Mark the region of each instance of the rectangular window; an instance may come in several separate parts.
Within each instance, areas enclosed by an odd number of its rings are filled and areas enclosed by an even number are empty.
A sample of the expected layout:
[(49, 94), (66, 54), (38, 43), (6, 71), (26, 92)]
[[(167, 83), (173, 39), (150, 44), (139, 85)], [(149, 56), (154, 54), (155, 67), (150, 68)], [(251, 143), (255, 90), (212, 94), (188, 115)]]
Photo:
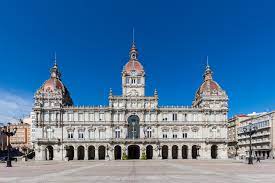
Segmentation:
[(73, 131), (68, 131), (68, 139), (73, 139)]
[(173, 121), (177, 121), (177, 114), (175, 113), (173, 113), (173, 117), (172, 115), (173, 119)]
[(141, 79), (139, 77), (137, 80), (137, 84), (141, 84)]
[(163, 138), (166, 139), (167, 139), (167, 134), (163, 134)]
[(120, 138), (120, 130), (116, 130), (115, 133), (115, 138), (118, 138), (116, 139)]
[(177, 134), (173, 134), (173, 138), (176, 139), (177, 138)]
[(126, 77), (126, 84), (129, 84), (130, 82), (130, 78), (128, 77)]
[(95, 137), (95, 131), (89, 131), (89, 137), (90, 139), (94, 139)]
[(73, 121), (73, 115), (74, 114), (70, 113), (68, 115), (68, 121)]
[(79, 113), (79, 121), (83, 121), (84, 120), (83, 115), (83, 113)]
[(183, 138), (187, 138), (187, 133), (183, 133)]
[(84, 132), (83, 131), (79, 131), (78, 136), (79, 139), (84, 139)]

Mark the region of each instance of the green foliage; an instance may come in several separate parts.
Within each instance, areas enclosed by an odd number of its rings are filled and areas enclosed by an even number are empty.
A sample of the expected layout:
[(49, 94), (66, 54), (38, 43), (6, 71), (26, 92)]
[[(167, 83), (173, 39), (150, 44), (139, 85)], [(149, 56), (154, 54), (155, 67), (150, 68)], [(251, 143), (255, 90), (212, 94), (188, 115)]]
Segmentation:
[(147, 160), (147, 158), (145, 152), (142, 152), (141, 160)]
[(125, 152), (124, 152), (122, 156), (122, 160), (128, 160), (128, 157)]

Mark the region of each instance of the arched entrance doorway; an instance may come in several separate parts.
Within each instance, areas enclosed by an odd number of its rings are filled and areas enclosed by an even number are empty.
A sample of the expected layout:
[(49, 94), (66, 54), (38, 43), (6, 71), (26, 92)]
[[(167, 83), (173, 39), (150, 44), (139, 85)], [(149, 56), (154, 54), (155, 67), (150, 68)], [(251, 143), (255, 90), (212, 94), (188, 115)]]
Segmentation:
[(93, 146), (89, 146), (88, 149), (88, 160), (94, 160), (95, 158), (95, 147)]
[(148, 159), (152, 159), (153, 157), (153, 149), (152, 145), (148, 145), (146, 148), (146, 158)]
[(192, 159), (197, 159), (197, 154), (198, 156), (197, 151), (197, 147), (198, 146), (194, 145), (192, 147)]
[(168, 159), (168, 147), (169, 146), (166, 145), (162, 146), (162, 159)]
[(74, 158), (74, 147), (73, 146), (69, 146), (69, 148), (68, 146), (66, 152), (67, 150), (66, 155), (67, 158), (68, 156), (68, 160), (73, 160)]
[(218, 148), (217, 145), (212, 145), (211, 148), (211, 158), (213, 159), (217, 159), (217, 154), (218, 156), (217, 152)]
[(182, 159), (187, 159), (188, 157), (188, 146), (187, 145), (183, 145), (182, 148)]
[(140, 147), (137, 145), (132, 145), (128, 146), (128, 159), (140, 159)]
[(178, 159), (178, 146), (177, 145), (173, 145), (172, 148), (172, 159)]
[(114, 154), (115, 160), (121, 160), (121, 153), (122, 155), (121, 151), (121, 147), (118, 145), (116, 146), (115, 146), (114, 150)]
[(105, 146), (99, 146), (98, 153), (99, 160), (105, 160), (105, 156), (106, 152)]
[(139, 121), (140, 121), (138, 116), (136, 115), (131, 115), (130, 117), (129, 115), (127, 122), (128, 120), (128, 138), (133, 139), (135, 139), (139, 138), (139, 132), (140, 134), (139, 130), (140, 132)]
[(77, 149), (77, 154), (78, 160), (84, 160), (85, 153), (84, 148), (83, 146), (79, 146)]
[(47, 146), (45, 150), (45, 154), (46, 160), (53, 160), (54, 155), (53, 148), (52, 146)]

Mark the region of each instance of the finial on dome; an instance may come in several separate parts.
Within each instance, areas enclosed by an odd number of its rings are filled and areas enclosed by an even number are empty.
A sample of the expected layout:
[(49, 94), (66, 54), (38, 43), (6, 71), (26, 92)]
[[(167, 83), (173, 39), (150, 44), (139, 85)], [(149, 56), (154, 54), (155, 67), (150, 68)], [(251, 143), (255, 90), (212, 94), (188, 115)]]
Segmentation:
[(158, 94), (158, 93), (157, 89), (155, 89), (154, 94), (156, 97)]
[(208, 55), (206, 58), (206, 63), (207, 61), (206, 65), (206, 69), (204, 75), (204, 79), (205, 81), (210, 80), (212, 80), (212, 75), (213, 73), (211, 69), (210, 68), (208, 60)]
[(58, 69), (57, 63), (56, 52), (54, 52), (54, 60), (53, 58), (54, 62), (54, 66), (52, 67), (50, 73), (51, 71), (51, 77), (54, 78), (60, 79), (61, 75), (61, 74)]
[(57, 61), (56, 52), (54, 52), (54, 66), (57, 66)]
[(109, 92), (109, 96), (112, 96), (113, 95), (112, 88), (110, 88)]
[(132, 40), (132, 47), (135, 46), (135, 31), (133, 26), (133, 33), (132, 37), (133, 35)]

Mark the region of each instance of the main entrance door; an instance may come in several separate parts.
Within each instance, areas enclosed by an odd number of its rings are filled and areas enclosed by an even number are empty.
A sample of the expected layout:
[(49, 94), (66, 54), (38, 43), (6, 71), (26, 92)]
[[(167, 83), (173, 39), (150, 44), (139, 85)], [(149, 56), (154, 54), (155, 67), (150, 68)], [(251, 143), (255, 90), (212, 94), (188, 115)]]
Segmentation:
[(140, 157), (140, 150), (139, 146), (135, 145), (130, 145), (128, 148), (128, 159), (139, 159)]
[(128, 138), (132, 139), (136, 139), (139, 138), (139, 132), (140, 134), (139, 130), (140, 126), (139, 128), (139, 117), (136, 115), (132, 115), (128, 117)]

